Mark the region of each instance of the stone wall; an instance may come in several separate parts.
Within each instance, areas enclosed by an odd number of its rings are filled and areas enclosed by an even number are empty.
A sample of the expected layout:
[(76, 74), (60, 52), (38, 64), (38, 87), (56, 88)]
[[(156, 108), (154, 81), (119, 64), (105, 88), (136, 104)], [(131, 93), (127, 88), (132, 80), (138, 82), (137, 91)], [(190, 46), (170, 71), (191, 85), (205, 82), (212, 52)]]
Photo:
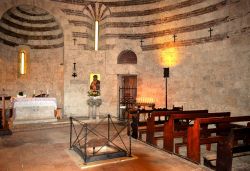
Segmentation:
[[(84, 10), (87, 4), (82, 1), (60, 0), (37, 1), (35, 5), (46, 10), (56, 18), (62, 28), (64, 36), (64, 51), (57, 52), (63, 56), (63, 65), (58, 64), (62, 59), (59, 54), (57, 61), (50, 62), (53, 67), (57, 66), (64, 74), (58, 78), (58, 87), (63, 88), (64, 98), (63, 103), (65, 115), (88, 116), (87, 95), (89, 88), (89, 76), (92, 72), (101, 74), (101, 95), (103, 102), (100, 108), (100, 114), (110, 113), (117, 116), (118, 104), (118, 92), (119, 82), (118, 75), (137, 75), (138, 97), (152, 97), (156, 99), (156, 107), (165, 107), (165, 80), (163, 76), (163, 67), (170, 67), (170, 76), (168, 80), (168, 108), (172, 108), (172, 105), (183, 106), (185, 110), (192, 109), (207, 109), (212, 112), (229, 111), (234, 115), (241, 115), (250, 113), (250, 96), (249, 92), (250, 82), (250, 52), (249, 48), (250, 38), (250, 2), (246, 0), (211, 0), (131, 1), (97, 1), (107, 8), (92, 5), (92, 9), (108, 9), (111, 13), (99, 23), (103, 33), (100, 36), (102, 43), (99, 51), (93, 51), (93, 27), (94, 18)], [(117, 64), (117, 56), (124, 50), (132, 50), (137, 56), (137, 64)], [(5, 11), (14, 5), (12, 1), (0, 2), (0, 7)], [(0, 63), (5, 63), (3, 59), (5, 49), (11, 48), (3, 44)], [(76, 61), (77, 78), (72, 78), (73, 65)], [(19, 2), (32, 4), (32, 1), (23, 0)], [(2, 81), (6, 75), (1, 72), (0, 77)], [(210, 37), (209, 28), (213, 30)], [(173, 35), (177, 36), (174, 43)], [(41, 76), (43, 80), (47, 76)], [(141, 45), (140, 39), (144, 40)], [(42, 54), (38, 49), (37, 53)], [(57, 78), (58, 74), (52, 77)]]
[(32, 97), (34, 93), (37, 95), (41, 93), (47, 93), (48, 91), (50, 97), (57, 97), (58, 107), (63, 107), (63, 93), (64, 70), (62, 65), (63, 59), (63, 50), (62, 48), (46, 50), (34, 50), (30, 49), (29, 55), (29, 59), (27, 63), (28, 68), (27, 73), (23, 76), (18, 75), (18, 50), (12, 47), (9, 47), (5, 45), (0, 45), (0, 52), (1, 66), (0, 68), (1, 88), (0, 92), (13, 96), (17, 96), (18, 92), (23, 91), (28, 97)]
[[(53, 10), (53, 8), (45, 8), (46, 3), (33, 9), (33, 1), (1, 1), (0, 9), (1, 13), (0, 38), (1, 43), (0, 46), (0, 50), (1, 68), (0, 66), (1, 77), (0, 81), (1, 85), (0, 93), (5, 93), (13, 96), (17, 96), (18, 92), (23, 91), (28, 97), (32, 97), (34, 93), (38, 95), (42, 93), (49, 93), (49, 97), (57, 97), (58, 107), (63, 107), (64, 70), (63, 65), (64, 60), (63, 37), (63, 32), (60, 25), (59, 25), (54, 17), (48, 10)], [(24, 75), (20, 75), (18, 71), (18, 51), (25, 48), (28, 55), (27, 66), (27, 73)]]

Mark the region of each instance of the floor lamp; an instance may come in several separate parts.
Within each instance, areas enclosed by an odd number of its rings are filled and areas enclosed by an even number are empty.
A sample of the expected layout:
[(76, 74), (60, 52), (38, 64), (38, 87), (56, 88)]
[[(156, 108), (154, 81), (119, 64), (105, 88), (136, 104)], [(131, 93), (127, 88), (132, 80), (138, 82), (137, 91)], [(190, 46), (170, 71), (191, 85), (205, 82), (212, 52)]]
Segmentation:
[(167, 108), (167, 79), (169, 76), (169, 68), (163, 68), (164, 72), (165, 84), (166, 94), (166, 98), (165, 101), (166, 99), (165, 105), (166, 103), (166, 110)]

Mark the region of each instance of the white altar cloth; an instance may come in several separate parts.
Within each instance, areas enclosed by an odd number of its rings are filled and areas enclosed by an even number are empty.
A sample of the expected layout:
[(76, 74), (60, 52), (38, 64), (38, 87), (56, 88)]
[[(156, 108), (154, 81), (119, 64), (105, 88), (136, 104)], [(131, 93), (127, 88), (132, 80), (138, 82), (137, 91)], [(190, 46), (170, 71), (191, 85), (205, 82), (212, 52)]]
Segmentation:
[(18, 122), (24, 123), (28, 122), (28, 123), (32, 122), (36, 122), (55, 121), (56, 119), (54, 113), (54, 112), (57, 108), (57, 105), (56, 98), (48, 98), (42, 97), (44, 98), (15, 98), (13, 102), (14, 114), (14, 123), (20, 123)]
[(44, 98), (15, 98), (14, 101), (14, 108), (21, 107), (25, 107), (42, 106), (51, 106), (55, 108), (53, 109), (57, 109), (57, 105), (56, 98), (46, 98), (42, 97)]

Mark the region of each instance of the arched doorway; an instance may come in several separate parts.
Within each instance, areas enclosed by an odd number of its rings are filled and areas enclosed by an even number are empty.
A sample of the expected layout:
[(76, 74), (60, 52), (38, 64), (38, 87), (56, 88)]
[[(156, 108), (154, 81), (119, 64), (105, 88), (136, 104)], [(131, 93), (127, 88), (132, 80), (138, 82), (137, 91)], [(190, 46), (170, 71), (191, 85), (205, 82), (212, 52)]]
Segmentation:
[[(120, 119), (124, 119), (128, 116), (126, 116), (126, 111), (127, 111), (135, 106), (137, 93), (137, 75), (135, 74), (120, 74), (118, 75), (119, 89), (119, 117)], [(135, 53), (133, 51), (129, 50), (123, 50), (118, 56), (117, 60), (117, 64), (128, 65), (133, 65), (137, 64), (137, 57)]]

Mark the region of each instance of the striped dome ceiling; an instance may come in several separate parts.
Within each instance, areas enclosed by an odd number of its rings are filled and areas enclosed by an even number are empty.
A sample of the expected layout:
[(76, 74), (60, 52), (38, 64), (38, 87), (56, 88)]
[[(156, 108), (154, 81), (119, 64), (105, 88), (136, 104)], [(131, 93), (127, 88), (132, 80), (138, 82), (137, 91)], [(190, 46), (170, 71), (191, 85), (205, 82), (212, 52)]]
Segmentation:
[(31, 47), (29, 48), (36, 49), (46, 49), (62, 47), (63, 45), (63, 32), (61, 28), (53, 16), (43, 9), (39, 8), (35, 6), (27, 5), (19, 5), (21, 6), (14, 7), (5, 12), (1, 18), (0, 23), (0, 42), (10, 46), (27, 45)]

